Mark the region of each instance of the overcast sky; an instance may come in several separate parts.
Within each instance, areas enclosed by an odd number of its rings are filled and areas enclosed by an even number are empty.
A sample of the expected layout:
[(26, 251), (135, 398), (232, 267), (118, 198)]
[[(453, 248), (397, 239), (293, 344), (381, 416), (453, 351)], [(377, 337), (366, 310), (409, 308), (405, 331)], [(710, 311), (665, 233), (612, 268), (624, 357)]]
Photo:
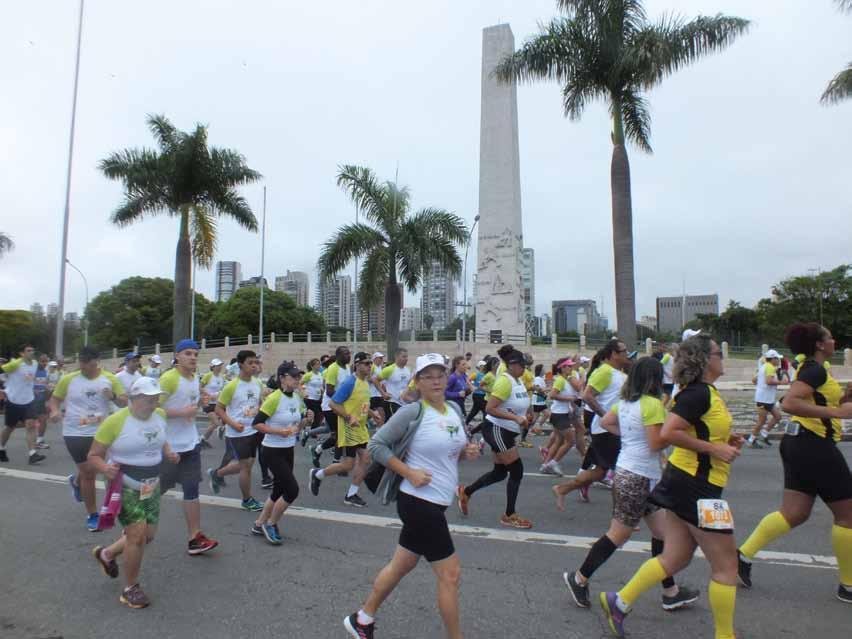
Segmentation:
[[(400, 181), (412, 189), (414, 206), (444, 207), (471, 221), (477, 210), (482, 27), (509, 21), (519, 45), (557, 12), (554, 0), (435, 0), (429, 3), (387, 0), (313, 2), (153, 0), (143, 3), (86, 0), (68, 257), (88, 276), (91, 297), (130, 275), (173, 277), (177, 221), (163, 215), (119, 231), (107, 219), (121, 199), (121, 187), (98, 174), (96, 163), (111, 151), (130, 146), (154, 146), (144, 121), (147, 113), (163, 113), (182, 129), (208, 123), (211, 144), (240, 150), (251, 167), (263, 172), (268, 190), (267, 277), (293, 269), (310, 271), (312, 300), (318, 247), (336, 227), (355, 218), (352, 205), (335, 184), (336, 167), (342, 163), (364, 164), (391, 179), (398, 164)], [(689, 16), (721, 12), (753, 19), (752, 31), (726, 51), (680, 71), (651, 93), (653, 157), (631, 149), (638, 315), (654, 314), (656, 296), (680, 294), (684, 278), (688, 293), (719, 293), (722, 306), (731, 298), (751, 306), (783, 277), (852, 261), (849, 140), (852, 135), (852, 102), (825, 109), (817, 101), (828, 80), (852, 58), (852, 17), (839, 14), (831, 0), (650, 0), (645, 4), (652, 19), (670, 8)], [(32, 302), (56, 302), (77, 13), (77, 0), (30, 0), (6, 5), (0, 27), (0, 47), (5, 89), (0, 105), (0, 229), (12, 235), (18, 247), (0, 262), (0, 308), (28, 308)], [(559, 86), (539, 84), (519, 87), (520, 154), (525, 243), (536, 250), (536, 311), (550, 313), (550, 300), (592, 297), (614, 320), (609, 168), (611, 149), (606, 110), (593, 104), (579, 123), (563, 118)], [(241, 261), (246, 277), (260, 272), (259, 238), (226, 221), (220, 228), (219, 259)], [(84, 291), (79, 275), (69, 270), (66, 310), (83, 311)], [(198, 273), (198, 290), (213, 298), (213, 272)], [(244, 190), (260, 218), (261, 185)]]

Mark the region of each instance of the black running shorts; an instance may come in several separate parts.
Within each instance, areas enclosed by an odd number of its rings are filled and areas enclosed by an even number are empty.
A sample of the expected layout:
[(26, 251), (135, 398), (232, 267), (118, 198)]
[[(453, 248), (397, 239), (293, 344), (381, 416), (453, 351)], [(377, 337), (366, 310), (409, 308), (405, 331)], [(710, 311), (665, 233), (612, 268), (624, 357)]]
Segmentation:
[(602, 468), (607, 471), (615, 468), (621, 445), (621, 438), (608, 432), (591, 435), (591, 445), (589, 446), (581, 466), (582, 470), (587, 470), (594, 466)]
[(226, 446), (233, 459), (238, 460), (242, 460), (257, 457), (258, 439), (254, 433), (243, 437), (226, 437)]
[(26, 421), (35, 419), (36, 417), (34, 401), (27, 404), (16, 404), (7, 400), (5, 408), (5, 426), (10, 428), (25, 427)]
[(399, 538), (399, 545), (414, 554), (425, 557), (428, 562), (440, 561), (453, 555), (455, 551), (445, 515), (447, 507), (424, 500), (400, 491), (397, 497), (397, 511), (403, 525)]
[[(669, 463), (664, 470), (660, 481), (652, 492), (648, 499), (650, 503), (670, 511), (684, 521), (698, 528), (698, 507), (697, 502), (701, 499), (722, 499), (723, 488), (696, 477), (676, 467)], [(721, 530), (702, 528), (703, 531), (721, 534), (733, 534), (733, 529)]]
[(489, 421), (484, 421), (481, 430), (483, 438), (485, 441), (495, 453), (504, 453), (515, 447), (515, 441), (519, 434), (496, 425)]
[(852, 474), (844, 456), (833, 440), (821, 437), (802, 427), (797, 436), (784, 435), (780, 445), (780, 449), (784, 470), (784, 485), (785, 489), (804, 493), (812, 497), (820, 497), (826, 504), (852, 498)]
[(77, 464), (85, 463), (92, 443), (95, 438), (92, 436), (64, 436), (64, 440), (68, 451), (74, 462)]

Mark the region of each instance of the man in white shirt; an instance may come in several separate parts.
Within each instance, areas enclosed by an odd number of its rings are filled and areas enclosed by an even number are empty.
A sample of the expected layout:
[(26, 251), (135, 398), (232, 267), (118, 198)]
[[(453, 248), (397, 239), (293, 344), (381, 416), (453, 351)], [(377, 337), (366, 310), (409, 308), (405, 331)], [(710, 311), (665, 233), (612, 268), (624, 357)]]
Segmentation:
[(6, 399), (5, 416), (5, 426), (0, 434), (0, 462), (9, 462), (6, 450), (6, 445), (14, 429), (24, 427), (26, 431), (26, 436), (29, 453), (28, 463), (33, 464), (43, 461), (46, 457), (37, 451), (37, 422), (35, 412), (35, 400), (34, 387), (35, 373), (38, 365), (34, 358), (34, 348), (26, 343), (18, 351), (19, 357), (3, 365), (2, 370), (6, 377), (3, 393)]
[(141, 364), (141, 355), (138, 353), (129, 352), (125, 355), (124, 362), (124, 367), (116, 376), (119, 380), (126, 391), (128, 391), (134, 382), (143, 376), (139, 371)]
[(155, 354), (149, 358), (150, 366), (145, 369), (144, 374), (146, 376), (158, 380), (162, 372), (161, 366), (162, 360), (160, 356)]

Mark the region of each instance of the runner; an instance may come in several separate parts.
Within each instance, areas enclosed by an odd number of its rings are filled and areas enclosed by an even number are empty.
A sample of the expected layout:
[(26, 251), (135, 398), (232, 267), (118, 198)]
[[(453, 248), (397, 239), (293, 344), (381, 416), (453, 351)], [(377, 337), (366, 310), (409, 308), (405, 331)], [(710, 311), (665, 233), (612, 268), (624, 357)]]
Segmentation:
[(339, 461), (340, 457), (336, 449), (337, 443), (337, 416), (332, 409), (330, 403), (336, 388), (342, 385), (352, 374), (349, 368), (351, 357), (351, 350), (345, 346), (338, 346), (335, 352), (335, 358), (328, 366), (323, 375), (325, 387), (321, 405), (325, 420), (329, 427), (330, 435), (321, 443), (311, 448), (312, 463), (316, 468), (320, 468), (321, 454), (328, 449), (335, 448), (334, 460)]
[(345, 505), (362, 508), (368, 504), (357, 494), (369, 464), (369, 455), (366, 448), (369, 440), (369, 434), (367, 430), (367, 420), (371, 415), (378, 426), (382, 426), (384, 416), (382, 412), (369, 410), (369, 386), (367, 381), (371, 368), (370, 356), (364, 352), (358, 352), (353, 361), (354, 374), (349, 376), (336, 390), (330, 404), (337, 418), (337, 444), (342, 460), (334, 463), (323, 469), (311, 469), (309, 475), (310, 489), (314, 497), (318, 495), (321, 482), (326, 476), (341, 475), (353, 472), (353, 478), (344, 500)]
[(447, 382), (445, 394), (445, 398), (455, 403), (464, 415), (465, 412), (465, 399), (470, 391), (469, 381), (467, 375), (467, 368), (468, 364), (463, 356), (455, 356), (452, 361), (452, 370)]
[(550, 418), (550, 412), (547, 405), (547, 398), (549, 393), (549, 389), (543, 374), (543, 365), (539, 364), (535, 366), (533, 384), (533, 395), (532, 399), (534, 416), (534, 420), (531, 427), (534, 433), (541, 433), (540, 424), (546, 423)]
[(90, 532), (96, 532), (98, 528), (98, 512), (95, 487), (96, 469), (88, 462), (88, 454), (95, 435), (100, 425), (110, 415), (110, 401), (121, 407), (127, 404), (126, 390), (115, 375), (104, 370), (100, 366), (98, 350), (85, 345), (79, 355), (80, 370), (64, 375), (53, 392), (49, 405), (49, 418), (53, 423), (62, 420), (63, 436), (67, 449), (77, 468), (77, 472), (67, 477), (74, 499), (83, 503), (87, 517), (87, 527)]
[[(655, 357), (644, 357), (635, 364), (621, 390), (621, 398), (610, 410), (601, 422), (602, 428), (621, 436), (621, 449), (617, 461), (612, 493), (613, 503), (613, 516), (608, 531), (595, 542), (579, 570), (563, 573), (563, 579), (578, 607), (589, 608), (589, 581), (594, 573), (621, 547), (630, 539), (640, 520), (644, 519), (652, 533), (651, 547), (653, 556), (659, 555), (663, 549), (666, 513), (648, 501), (651, 491), (661, 478), (661, 450), (668, 445), (660, 434), (666, 415), (661, 399), (664, 395), (663, 386), (663, 366)], [(700, 593), (686, 587), (678, 587), (670, 576), (663, 580), (662, 606), (664, 610), (675, 610), (695, 601)]]
[(201, 396), (203, 411), (208, 417), (209, 424), (202, 436), (201, 443), (202, 448), (212, 448), (208, 441), (214, 432), (220, 432), (220, 440), (224, 434), (221, 421), (215, 411), (218, 396), (226, 382), (223, 372), (224, 362), (217, 357), (210, 361), (210, 369), (201, 379)]
[(374, 352), (372, 358), (372, 366), (369, 380), (370, 386), (370, 408), (373, 410), (384, 409), (384, 404), (389, 398), (380, 376), (384, 365), (384, 354), (380, 352)]
[(37, 422), (37, 426), (36, 449), (50, 449), (50, 447), (45, 440), (48, 413), (47, 408), (47, 401), (50, 395), (49, 386), (49, 374), (48, 367), (49, 359), (46, 354), (40, 354), (38, 358), (38, 365), (34, 375), (33, 391), (34, 395), (33, 413)]
[(143, 376), (139, 371), (141, 364), (141, 356), (139, 353), (127, 352), (124, 358), (124, 366), (122, 370), (116, 374), (116, 376), (125, 390), (129, 390), (136, 381)]
[(172, 451), (178, 454), (180, 459), (177, 465), (167, 464), (161, 468), (160, 483), (161, 492), (165, 493), (178, 483), (182, 485), (183, 499), (183, 508), (188, 534), (188, 555), (197, 555), (208, 552), (218, 546), (218, 542), (207, 537), (201, 530), (201, 513), (199, 497), (199, 485), (201, 481), (201, 458), (198, 431), (195, 423), (200, 396), (199, 381), (196, 373), (199, 346), (193, 339), (182, 339), (175, 347), (175, 367), (163, 373), (160, 379), (161, 405), (167, 416), (167, 440)]
[[(780, 367), (781, 355), (771, 348), (764, 355), (764, 362), (760, 367), (756, 376), (755, 403), (758, 411), (757, 422), (747, 441), (752, 448), (759, 448), (772, 446), (769, 440), (769, 433), (781, 420), (781, 413), (776, 404), (777, 387), (781, 384), (778, 374)], [(772, 416), (767, 423), (767, 415)]]
[(217, 397), (216, 413), (227, 429), (225, 441), (228, 462), (217, 469), (206, 469), (211, 489), (216, 495), (221, 491), (221, 478), (231, 475), (239, 474), (239, 487), (242, 494), (242, 509), (252, 512), (260, 511), (264, 506), (251, 495), (251, 475), (259, 443), (258, 432), (252, 425), (261, 403), (263, 384), (255, 376), (257, 361), (255, 352), (250, 350), (242, 350), (237, 353), (237, 361), (240, 367), (239, 376), (226, 384)]
[(674, 386), (673, 375), (674, 357), (673, 352), (675, 348), (674, 345), (671, 350), (668, 348), (666, 342), (661, 340), (657, 346), (657, 356), (663, 368), (663, 404), (667, 407), (671, 399)]
[(415, 379), (422, 401), (401, 408), (375, 435), (370, 443), (370, 454), (386, 469), (378, 490), (385, 502), (396, 500), (398, 514), (403, 524), (393, 559), (378, 573), (370, 594), (360, 610), (344, 619), (345, 628), (353, 639), (372, 639), (374, 635), (374, 618), (379, 608), (400, 582), (417, 564), (422, 555), (429, 562), (437, 579), (438, 607), (449, 638), (461, 639), (458, 593), (460, 577), (460, 566), (444, 512), (452, 502), (454, 488), (458, 482), (458, 459), (473, 459), (479, 457), (478, 446), (468, 443), (464, 430), (464, 413), (457, 411), (453, 403), (444, 400), (448, 376), (446, 367), (440, 354), (432, 353), (418, 357), (415, 366)]
[(660, 555), (647, 560), (619, 592), (601, 592), (599, 598), (611, 629), (616, 636), (623, 637), (625, 618), (638, 597), (656, 584), (686, 568), (699, 546), (710, 563), (711, 575), (708, 597), (714, 620), (716, 639), (731, 639), (735, 637), (733, 623), (736, 594), (736, 549), (731, 511), (721, 494), (728, 480), (731, 464), (739, 455), (744, 440), (731, 432), (732, 418), (723, 400), (713, 384), (724, 373), (722, 350), (708, 335), (700, 334), (684, 341), (679, 348), (674, 369), (674, 378), (681, 388), (665, 421), (661, 433), (662, 441), (675, 447), (658, 484), (649, 497), (651, 503), (669, 511), (666, 515), (664, 547)]
[(407, 367), (408, 355), (408, 351), (403, 348), (399, 348), (396, 353), (394, 363), (388, 366), (384, 367), (380, 376), (384, 383), (386, 391), (390, 396), (385, 408), (385, 412), (388, 418), (406, 403), (402, 397), (408, 386), (411, 379), (411, 370)]
[(518, 447), (527, 448), (531, 448), (534, 446), (527, 439), (529, 431), (536, 417), (533, 409), (534, 381), (534, 375), (532, 369), (534, 362), (532, 355), (528, 353), (524, 353), (525, 368), (521, 380), (528, 393), (530, 401), (528, 408), (526, 425), (521, 427), (521, 436), (518, 442)]
[(469, 486), (460, 484), (457, 489), (458, 505), (462, 514), (468, 516), (470, 498), (477, 490), (507, 479), (507, 499), (505, 513), (499, 518), (502, 525), (517, 528), (532, 529), (532, 523), (518, 515), (515, 509), (520, 486), (523, 476), (523, 463), (514, 442), (527, 421), (530, 399), (522, 380), (525, 363), (523, 353), (514, 350), (506, 354), (507, 372), (500, 375), (495, 383), (486, 407), (488, 418), (483, 424), (482, 434), (494, 453), (494, 467)]
[(586, 488), (594, 482), (603, 480), (608, 470), (614, 469), (620, 446), (620, 437), (606, 431), (600, 424), (601, 420), (618, 399), (622, 385), (627, 377), (622, 371), (629, 363), (628, 349), (622, 341), (613, 338), (594, 356), (602, 363), (591, 371), (582, 399), (595, 412), (591, 424), (592, 442), (585, 455), (581, 466), (582, 470), (574, 479), (553, 487), (557, 508), (563, 511), (565, 506), (564, 497), (573, 490)]
[(144, 376), (149, 377), (153, 379), (158, 380), (163, 372), (161, 368), (162, 358), (157, 353), (149, 358), (149, 366), (144, 369)]
[(145, 608), (151, 604), (138, 582), (145, 546), (154, 540), (160, 513), (160, 496), (159, 475), (163, 458), (176, 465), (180, 457), (170, 450), (166, 437), (166, 413), (158, 407), (160, 389), (156, 381), (143, 376), (130, 387), (130, 405), (107, 417), (97, 430), (89, 453), (87, 462), (94, 472), (103, 474), (111, 481), (122, 474), (121, 510), (117, 518), (123, 529), (120, 538), (108, 547), (96, 546), (91, 552), (106, 576), (115, 579), (120, 574), (116, 558), (123, 554), (123, 569), (127, 587), (123, 589), (119, 601), (134, 609)]
[(469, 381), (474, 390), (472, 394), (472, 406), (466, 418), (465, 423), (469, 427), (474, 418), (480, 415), (485, 419), (486, 394), (485, 390), (481, 387), (481, 383), (487, 371), (487, 362), (484, 360), (480, 360), (475, 371), (471, 372), (469, 376)]
[(37, 422), (35, 418), (35, 407), (34, 382), (37, 363), (33, 358), (34, 350), (30, 344), (24, 344), (18, 351), (19, 357), (8, 362), (1, 367), (6, 376), (4, 391), (6, 401), (5, 410), (5, 425), (0, 436), (0, 462), (9, 462), (6, 446), (13, 431), (17, 428), (24, 428), (29, 452), (28, 463), (33, 465), (47, 458), (37, 451)]
[(747, 588), (752, 586), (751, 572), (753, 559), (757, 552), (810, 518), (815, 500), (818, 496), (831, 511), (834, 519), (831, 536), (839, 570), (840, 583), (837, 592), (837, 599), (852, 604), (852, 474), (844, 456), (835, 443), (841, 439), (842, 419), (852, 419), (852, 390), (848, 386), (845, 392), (824, 365), (835, 352), (835, 342), (828, 328), (815, 323), (791, 325), (787, 330), (784, 340), (793, 352), (805, 354), (806, 358), (799, 368), (796, 380), (783, 399), (783, 409), (794, 418), (782, 440), (780, 450), (784, 468), (784, 490), (781, 509), (765, 516), (739, 550), (739, 579)]
[[(300, 440), (301, 446), (305, 446), (308, 438), (317, 434), (321, 430), (324, 419), (321, 403), (324, 392), (324, 382), (321, 370), (321, 359), (314, 358), (307, 362), (307, 372), (301, 377), (301, 392), (307, 409), (311, 411), (314, 418), (310, 429), (303, 429)], [(331, 430), (326, 427), (325, 432)]]
[(279, 388), (267, 397), (253, 421), (253, 426), (264, 435), (261, 447), (273, 478), (272, 492), (265, 502), (261, 513), (251, 528), (252, 534), (263, 535), (271, 545), (280, 545), (283, 541), (277, 524), (285, 512), (299, 495), (299, 486), (293, 474), (294, 462), (294, 448), (300, 430), (307, 427), (313, 420), (313, 413), (306, 409), (298, 390), (302, 373), (292, 362), (284, 362), (278, 367), (277, 374)]
[(553, 429), (544, 462), (539, 471), (543, 473), (561, 476), (565, 474), (559, 463), (574, 444), (574, 430), (579, 422), (579, 410), (575, 403), (579, 396), (581, 389), (579, 377), (573, 369), (575, 364), (569, 357), (557, 362), (557, 376), (554, 380), (549, 397), (552, 401), (551, 412), (551, 422)]

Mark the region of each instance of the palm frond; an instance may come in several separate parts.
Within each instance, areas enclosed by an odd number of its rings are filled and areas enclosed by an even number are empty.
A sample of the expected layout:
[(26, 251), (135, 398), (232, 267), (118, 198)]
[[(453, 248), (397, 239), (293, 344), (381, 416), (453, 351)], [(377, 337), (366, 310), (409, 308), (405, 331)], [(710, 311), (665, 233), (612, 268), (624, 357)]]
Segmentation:
[[(847, 67), (847, 68), (836, 75), (831, 81), (821, 97), (822, 104), (827, 105), (833, 105), (852, 97), (852, 62)], [(852, 0), (850, 0), (850, 4), (852, 4)]]
[(358, 295), (361, 308), (368, 309), (374, 308), (384, 300), (384, 294), (389, 275), (388, 251), (384, 246), (376, 248), (369, 254), (364, 262), (360, 272), (358, 285), (359, 285)]
[(147, 118), (148, 127), (163, 152), (167, 153), (172, 151), (179, 146), (183, 135), (163, 114), (149, 114)]
[(233, 150), (214, 147), (210, 151), (210, 171), (215, 183), (231, 186), (243, 185), (256, 182), (263, 178), (262, 174), (248, 167), (244, 156)]
[(834, 0), (840, 10), (844, 12), (852, 12), (852, 0)]
[(129, 148), (110, 154), (98, 164), (98, 168), (107, 178), (122, 181), (126, 187), (131, 189), (144, 188), (149, 188), (152, 182), (159, 180), (161, 176), (160, 156), (154, 151), (147, 149)]
[(153, 194), (142, 192), (126, 193), (124, 202), (114, 210), (110, 217), (110, 221), (120, 228), (125, 227), (131, 224), (139, 221), (148, 215), (153, 215), (166, 211), (173, 214), (167, 202)]
[(650, 129), (651, 119), (647, 100), (637, 93), (627, 89), (621, 94), (621, 113), (626, 138), (642, 150), (649, 154), (653, 152), (650, 142)]
[(15, 244), (12, 238), (7, 233), (0, 232), (0, 256), (4, 255), (14, 249)]
[(235, 221), (241, 226), (247, 230), (255, 232), (258, 230), (258, 222), (248, 203), (245, 198), (233, 189), (218, 189), (213, 192), (208, 194), (204, 199), (205, 205), (210, 206), (215, 214), (229, 217)]
[(364, 214), (368, 220), (385, 228), (389, 217), (385, 205), (385, 187), (379, 181), (371, 169), (354, 165), (342, 165), (338, 167), (337, 185), (347, 193), (358, 211)]
[(464, 245), (468, 238), (468, 230), (464, 220), (455, 214), (439, 208), (428, 207), (419, 210), (406, 221), (406, 225), (411, 233), (424, 237), (430, 240), (439, 238), (448, 240), (456, 245)]
[(357, 257), (369, 255), (374, 249), (382, 247), (386, 245), (385, 237), (377, 230), (364, 224), (348, 224), (340, 228), (329, 240), (324, 243), (317, 265), (320, 277), (326, 279), (332, 277), (347, 267), (349, 263)]
[(410, 202), (410, 190), (406, 187), (401, 187), (395, 183), (389, 181), (384, 184), (383, 191), (383, 209), (385, 212), (384, 218), (380, 221), (381, 225), (390, 233), (404, 220), (409, 210)]
[(463, 221), (457, 216), (441, 209), (425, 208), (414, 214), (401, 225), (398, 243), (399, 250), (397, 264), (400, 280), (411, 292), (421, 284), (424, 273), (429, 267), (432, 261), (436, 261), (446, 268), (451, 274), (458, 274), (461, 269), (461, 260), (457, 248), (468, 240), (468, 231)]
[(539, 34), (528, 39), (519, 50), (508, 56), (496, 67), (494, 74), (501, 82), (510, 82), (514, 80), (530, 83), (539, 80), (553, 80), (561, 82), (568, 82), (574, 74), (574, 69), (582, 51), (588, 51), (590, 43), (583, 32), (579, 22), (571, 19), (557, 18), (546, 25), (542, 25)]
[(211, 268), (216, 251), (217, 245), (217, 222), (215, 216), (202, 205), (193, 205), (190, 210), (189, 220), (190, 224), (190, 236), (193, 259), (196, 265), (202, 268)]

